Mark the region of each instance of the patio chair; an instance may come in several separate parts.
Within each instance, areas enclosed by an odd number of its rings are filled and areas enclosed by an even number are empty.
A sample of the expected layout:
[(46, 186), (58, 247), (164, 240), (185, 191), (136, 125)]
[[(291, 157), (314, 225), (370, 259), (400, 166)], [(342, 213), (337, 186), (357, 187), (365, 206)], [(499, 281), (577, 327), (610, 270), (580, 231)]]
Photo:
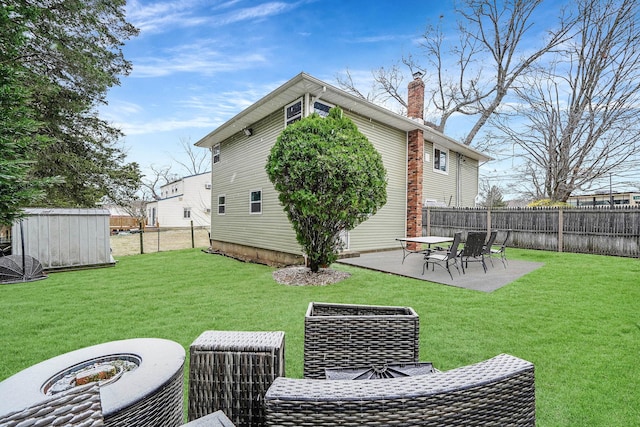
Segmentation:
[(450, 268), (450, 261), (458, 271), (459, 275), (460, 273), (457, 264), (457, 258), (459, 254), (458, 247), (461, 241), (461, 233), (459, 232), (454, 234), (454, 239), (450, 247), (444, 253), (439, 251), (429, 253), (425, 255), (422, 274), (424, 274), (430, 262), (432, 265), (432, 271), (436, 264), (446, 269), (453, 281), (453, 277)]
[(489, 238), (483, 247), (483, 254), (484, 256), (489, 258), (493, 268), (493, 262), (491, 259), (490, 254), (492, 247), (495, 242), (497, 235), (497, 231), (493, 230), (490, 234)]
[(485, 273), (486, 273), (487, 269), (484, 259), (484, 247), (487, 234), (484, 232), (469, 232), (463, 249), (460, 254), (462, 269), (463, 273), (465, 273), (465, 266), (468, 267), (468, 262), (479, 262), (482, 266)]
[(500, 256), (502, 262), (505, 269), (506, 269), (507, 262), (506, 255), (506, 246), (509, 239), (510, 238), (511, 230), (507, 230), (506, 235), (504, 240), (498, 249), (491, 248), (490, 251), (489, 255), (490, 259), (495, 256)]

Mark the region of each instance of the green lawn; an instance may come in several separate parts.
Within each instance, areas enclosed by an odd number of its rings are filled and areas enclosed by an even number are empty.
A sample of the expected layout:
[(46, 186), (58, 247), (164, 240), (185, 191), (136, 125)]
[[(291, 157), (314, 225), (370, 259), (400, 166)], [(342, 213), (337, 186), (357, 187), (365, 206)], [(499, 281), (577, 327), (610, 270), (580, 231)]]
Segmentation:
[(499, 353), (508, 353), (533, 362), (536, 370), (537, 416), (539, 426), (636, 426), (640, 419), (640, 260), (632, 259), (509, 249), (509, 258), (544, 262), (545, 266), (494, 292), (484, 293), (404, 278), (335, 264), (335, 268), (351, 271), (353, 277), (330, 286), (296, 287), (279, 285), (271, 278), (272, 268), (240, 262), (194, 249), (124, 257), (112, 268), (56, 273), (41, 281), (0, 286), (0, 380), (45, 359), (83, 347), (114, 340), (138, 337), (157, 337), (175, 340), (186, 348), (203, 330), (283, 330), (286, 334), (286, 375), (302, 377), (304, 314), (310, 301), (410, 306), (420, 315), (420, 359), (445, 370), (487, 359)]

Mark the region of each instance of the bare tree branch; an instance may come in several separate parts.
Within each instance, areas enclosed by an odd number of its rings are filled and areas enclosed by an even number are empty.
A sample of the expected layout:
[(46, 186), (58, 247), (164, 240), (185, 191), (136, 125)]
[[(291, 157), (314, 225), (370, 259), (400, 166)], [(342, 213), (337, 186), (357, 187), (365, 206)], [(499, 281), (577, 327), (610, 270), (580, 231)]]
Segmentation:
[(516, 142), (527, 154), (529, 175), (538, 178), (531, 181), (535, 193), (556, 201), (565, 201), (575, 190), (586, 190), (596, 181), (625, 166), (627, 161), (640, 153), (640, 108), (640, 55), (640, 38), (636, 26), (640, 6), (633, 0), (582, 0), (577, 2), (579, 31), (573, 39), (557, 49), (552, 61), (522, 79), (522, 84), (516, 91), (520, 103), (512, 105), (514, 114), (511, 120), (493, 120), (502, 133), (503, 141)]

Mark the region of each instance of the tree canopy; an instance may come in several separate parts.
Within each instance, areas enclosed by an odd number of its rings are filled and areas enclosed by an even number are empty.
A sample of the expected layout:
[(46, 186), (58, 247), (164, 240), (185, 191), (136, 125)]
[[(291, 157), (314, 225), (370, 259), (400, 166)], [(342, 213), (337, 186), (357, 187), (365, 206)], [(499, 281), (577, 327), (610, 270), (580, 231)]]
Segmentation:
[[(15, 158), (13, 165), (19, 165), (21, 176), (29, 183), (29, 197), (15, 198), (11, 210), (32, 205), (67, 207), (91, 207), (104, 198), (117, 201), (123, 197), (128, 197), (139, 187), (140, 173), (137, 163), (127, 163), (125, 152), (120, 144), (121, 132), (99, 117), (97, 107), (105, 102), (108, 88), (119, 84), (119, 76), (128, 75), (132, 65), (125, 60), (121, 48), (125, 40), (137, 34), (137, 29), (125, 21), (123, 0), (56, 0), (44, 2), (35, 0), (9, 0), (0, 5), (4, 27), (0, 34), (1, 66), (13, 69), (12, 80), (2, 80), (2, 91), (20, 94), (10, 103), (2, 102), (2, 116), (18, 118), (23, 130), (19, 135), (5, 128), (1, 129), (3, 141), (12, 140)], [(15, 182), (6, 191), (19, 191), (19, 186)], [(43, 192), (46, 197), (36, 198), (32, 197)]]
[(322, 265), (328, 265), (335, 261), (341, 245), (340, 234), (353, 228), (373, 215), (386, 203), (386, 174), (380, 154), (350, 119), (344, 116), (341, 108), (332, 108), (326, 118), (314, 114), (286, 127), (277, 139), (267, 159), (266, 172), (279, 194), (279, 199), (294, 229), (297, 239), (308, 258), (309, 268), (316, 273)]

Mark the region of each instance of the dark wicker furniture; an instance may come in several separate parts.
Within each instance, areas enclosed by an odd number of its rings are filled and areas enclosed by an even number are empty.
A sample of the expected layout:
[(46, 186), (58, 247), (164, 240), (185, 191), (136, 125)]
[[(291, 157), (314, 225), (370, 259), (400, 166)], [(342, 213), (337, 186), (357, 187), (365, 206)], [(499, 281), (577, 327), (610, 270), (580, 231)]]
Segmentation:
[(95, 382), (84, 386), (74, 388), (66, 392), (55, 395), (39, 402), (27, 408), (18, 410), (4, 415), (0, 415), (0, 426), (7, 427), (32, 426), (42, 426), (55, 425), (71, 427), (99, 427), (104, 426), (99, 387)]
[(221, 409), (237, 426), (260, 426), (264, 424), (263, 396), (275, 378), (284, 375), (284, 332), (265, 332), (205, 331), (190, 345), (190, 360), (188, 417), (190, 421)]
[(325, 368), (347, 367), (354, 368), (362, 367), (366, 368), (376, 364), (383, 364), (409, 362), (417, 362), (419, 358), (419, 317), (411, 307), (376, 306), (320, 303), (313, 302), (309, 304), (305, 319), (304, 342), (304, 378), (325, 379)]
[(436, 372), (430, 362), (420, 362), (416, 363), (395, 364), (385, 365), (375, 365), (368, 368), (329, 368), (325, 369), (325, 376), (327, 380), (364, 380), (375, 379), (394, 378), (415, 375), (422, 375)]
[(103, 385), (99, 388), (104, 426), (131, 426), (142, 427), (162, 425), (167, 427), (183, 425), (183, 407), (183, 371), (185, 359), (185, 349), (179, 344), (168, 340), (152, 338), (140, 338), (105, 343), (69, 352), (34, 365), (0, 382), (0, 415), (23, 408), (35, 406), (48, 399), (42, 390), (51, 379), (65, 372), (73, 372), (74, 368), (85, 365), (88, 361), (99, 360), (113, 356), (124, 357), (134, 357), (141, 361), (140, 365), (134, 370), (125, 373), (117, 380)]
[(534, 366), (529, 362), (506, 354), (502, 354), (483, 362), (443, 372), (438, 372), (426, 375), (365, 381), (342, 381), (277, 378), (265, 395), (266, 426), (385, 426), (389, 425), (400, 426), (488, 426), (535, 426), (535, 399)]
[(185, 424), (184, 423), (184, 427), (236, 427), (222, 411), (216, 411), (216, 412), (209, 414)]

